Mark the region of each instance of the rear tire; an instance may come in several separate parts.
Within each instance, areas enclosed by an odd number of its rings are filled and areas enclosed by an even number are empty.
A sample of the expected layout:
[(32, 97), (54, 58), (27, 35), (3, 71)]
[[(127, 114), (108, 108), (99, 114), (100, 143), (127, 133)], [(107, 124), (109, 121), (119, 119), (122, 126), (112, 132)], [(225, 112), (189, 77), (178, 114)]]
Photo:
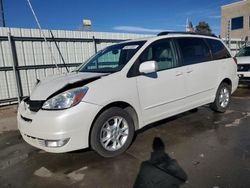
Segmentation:
[(231, 102), (231, 86), (226, 83), (222, 82), (224, 83), (221, 83), (217, 91), (215, 100), (214, 102), (210, 104), (210, 108), (213, 110), (217, 112), (224, 113), (228, 108)]
[(134, 136), (134, 123), (131, 117), (126, 111), (121, 108), (115, 107), (111, 107), (103, 112), (99, 115), (94, 123), (91, 133), (90, 137), (91, 147), (99, 154), (104, 157), (113, 157), (118, 155), (122, 153), (127, 150), (131, 143)]

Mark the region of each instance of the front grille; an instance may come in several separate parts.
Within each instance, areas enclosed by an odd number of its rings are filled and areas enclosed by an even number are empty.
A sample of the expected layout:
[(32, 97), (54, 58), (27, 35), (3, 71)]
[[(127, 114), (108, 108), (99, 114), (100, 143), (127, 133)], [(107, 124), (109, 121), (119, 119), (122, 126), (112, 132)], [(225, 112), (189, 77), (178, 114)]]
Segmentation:
[(36, 112), (40, 110), (41, 109), (44, 102), (45, 101), (32, 101), (30, 100), (28, 104), (29, 104), (29, 109), (32, 111)]
[(250, 64), (238, 64), (238, 72), (250, 72)]
[(23, 101), (26, 102), (28, 105), (30, 110), (34, 112), (37, 112), (42, 108), (44, 101), (36, 100), (30, 100), (30, 98), (28, 98)]

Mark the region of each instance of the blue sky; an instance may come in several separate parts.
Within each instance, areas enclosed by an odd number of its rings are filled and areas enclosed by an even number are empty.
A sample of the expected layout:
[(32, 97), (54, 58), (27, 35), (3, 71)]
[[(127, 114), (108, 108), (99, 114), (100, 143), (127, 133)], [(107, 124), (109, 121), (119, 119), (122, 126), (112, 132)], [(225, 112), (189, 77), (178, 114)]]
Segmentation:
[[(117, 0), (108, 0), (104, 1), (92, 0), (33, 0), (31, 1), (43, 29), (54, 29), (77, 30), (81, 27), (83, 18), (88, 18), (92, 20), (93, 28), (94, 31), (117, 32), (141, 33), (154, 34), (159, 32), (162, 30), (171, 30), (184, 31), (187, 17), (192, 22), (194, 26), (200, 21), (207, 21), (215, 34), (220, 34), (220, 9), (221, 5), (229, 4), (237, 1), (233, 0), (218, 0), (214, 1), (210, 0), (181, 0), (183, 1), (152, 0), (148, 1), (144, 0), (125, 0), (121, 1)], [(29, 8), (26, 0), (3, 0), (5, 13), (6, 26), (11, 27), (33, 28), (37, 28), (35, 21)]]

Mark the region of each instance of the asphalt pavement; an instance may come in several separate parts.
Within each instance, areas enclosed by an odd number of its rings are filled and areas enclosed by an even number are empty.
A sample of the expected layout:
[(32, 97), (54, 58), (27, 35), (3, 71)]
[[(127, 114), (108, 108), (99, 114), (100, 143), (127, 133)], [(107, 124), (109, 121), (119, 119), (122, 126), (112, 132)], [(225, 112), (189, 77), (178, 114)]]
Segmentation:
[(233, 96), (230, 108), (226, 113), (222, 114), (211, 111), (208, 106), (204, 106), (192, 111), (187, 112), (161, 121), (153, 124), (149, 125), (138, 133), (131, 147), (123, 154), (114, 158), (103, 158), (89, 149), (82, 150), (68, 153), (56, 154), (48, 153), (33, 147), (24, 142), (17, 130), (16, 119), (16, 105), (6, 106), (0, 108), (0, 187), (18, 187), (22, 188), (37, 187), (44, 187), (48, 188), (53, 187), (83, 187), (118, 188), (122, 187), (126, 188), (133, 187), (137, 181), (136, 187), (139, 187), (140, 182), (144, 182), (144, 187), (160, 187), (159, 182), (163, 182), (168, 183), (172, 181), (179, 182), (180, 187), (209, 188), (222, 188), (226, 187), (242, 188), (246, 188), (250, 187), (250, 88), (246, 87), (242, 87), (237, 90)]

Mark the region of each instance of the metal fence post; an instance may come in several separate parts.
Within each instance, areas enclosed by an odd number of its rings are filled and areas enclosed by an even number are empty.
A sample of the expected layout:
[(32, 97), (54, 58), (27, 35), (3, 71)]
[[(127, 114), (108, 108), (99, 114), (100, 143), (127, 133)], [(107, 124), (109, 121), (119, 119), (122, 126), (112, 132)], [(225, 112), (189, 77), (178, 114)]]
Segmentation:
[(17, 59), (16, 49), (11, 37), (11, 33), (9, 31), (8, 33), (8, 37), (10, 53), (11, 58), (13, 67), (13, 71), (14, 77), (16, 81), (17, 95), (18, 103), (20, 103), (22, 95), (22, 89), (21, 84), (20, 75), (17, 69), (18, 64)]
[(97, 53), (97, 46), (95, 36), (93, 36), (93, 41), (95, 53)]

